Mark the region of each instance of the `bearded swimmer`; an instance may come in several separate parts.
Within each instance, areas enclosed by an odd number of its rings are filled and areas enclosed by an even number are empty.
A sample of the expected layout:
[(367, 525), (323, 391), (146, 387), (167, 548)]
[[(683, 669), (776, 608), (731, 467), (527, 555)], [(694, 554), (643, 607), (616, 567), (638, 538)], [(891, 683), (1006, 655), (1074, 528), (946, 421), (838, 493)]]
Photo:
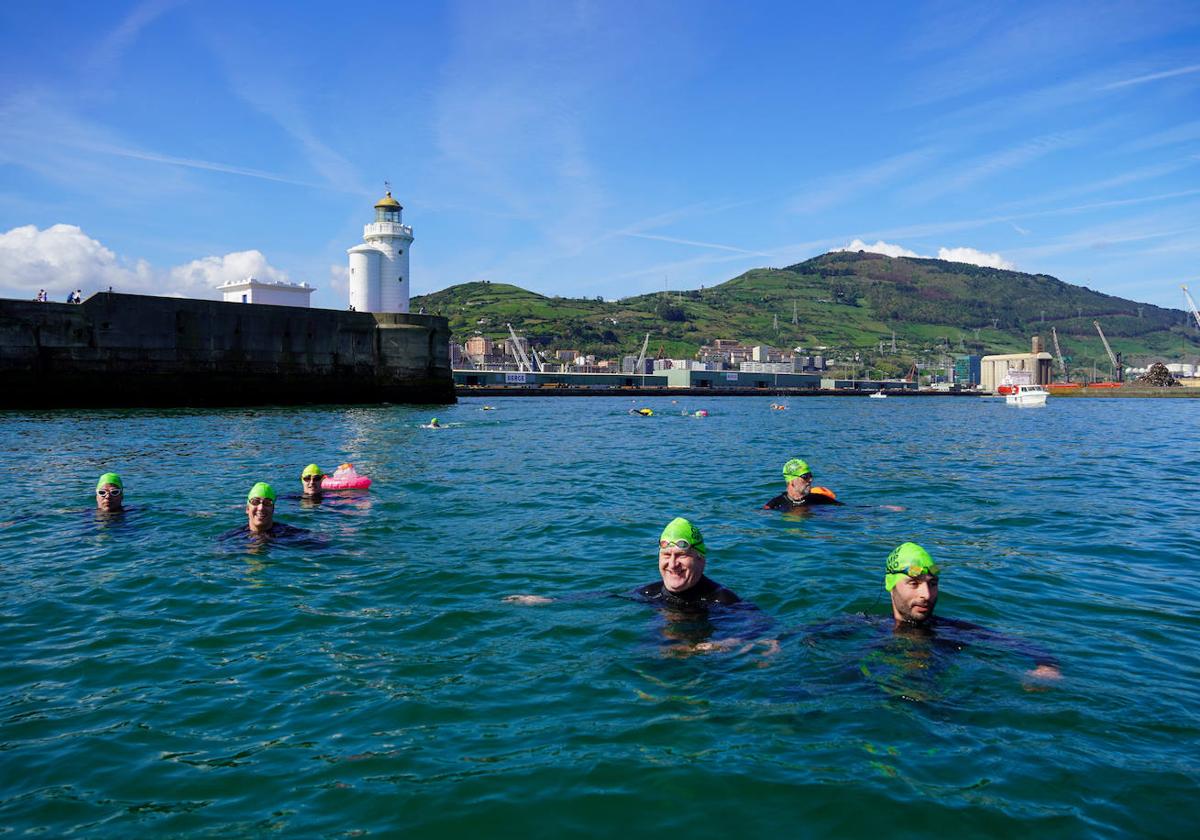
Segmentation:
[(801, 508), (819, 505), (843, 505), (832, 491), (826, 488), (814, 486), (812, 472), (807, 462), (797, 457), (785, 462), (782, 472), (786, 485), (784, 492), (767, 502), (762, 508), (790, 512)]

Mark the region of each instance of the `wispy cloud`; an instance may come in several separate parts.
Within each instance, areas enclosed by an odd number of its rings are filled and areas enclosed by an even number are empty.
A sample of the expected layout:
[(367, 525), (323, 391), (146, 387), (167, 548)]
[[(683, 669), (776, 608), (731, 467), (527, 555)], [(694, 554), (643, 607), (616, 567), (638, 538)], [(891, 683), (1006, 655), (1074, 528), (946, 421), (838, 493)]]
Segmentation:
[(1129, 87), (1169, 78), (1196, 73), (1200, 73), (1200, 64), (1194, 64), (1173, 69), (1139, 76), (1118, 81), (1102, 86), (1099, 90), (1111, 90)]
[(749, 250), (733, 246), (657, 235), (626, 232), (621, 235), (630, 237), (698, 247), (729, 251), (747, 255), (770, 257), (769, 253)]
[(92, 164), (86, 156), (81, 157), (78, 153), (116, 157), (188, 169), (213, 172), (301, 186), (322, 188), (326, 186), (277, 173), (226, 163), (172, 155), (140, 148), (127, 142), (103, 126), (75, 115), (68, 105), (54, 98), (25, 95), (14, 97), (0, 105), (0, 157), (18, 166), (27, 166), (52, 176), (56, 170), (67, 183), (87, 169), (89, 176), (111, 183), (120, 179), (119, 174)]
[(858, 169), (822, 178), (814, 187), (792, 198), (788, 203), (788, 210), (797, 213), (815, 213), (835, 205), (847, 203), (867, 191), (908, 176), (918, 169), (927, 165), (940, 154), (939, 146), (927, 146), (893, 156)]
[(910, 189), (907, 194), (916, 201), (926, 201), (965, 190), (977, 183), (1006, 171), (1021, 167), (1048, 155), (1069, 148), (1080, 145), (1086, 135), (1082, 130), (1053, 133), (1036, 137), (1014, 146), (967, 163), (964, 168), (953, 174)]
[(97, 42), (84, 62), (88, 71), (87, 76), (108, 75), (123, 55), (137, 39), (143, 29), (165, 13), (183, 4), (187, 0), (146, 0), (135, 7), (114, 30)]

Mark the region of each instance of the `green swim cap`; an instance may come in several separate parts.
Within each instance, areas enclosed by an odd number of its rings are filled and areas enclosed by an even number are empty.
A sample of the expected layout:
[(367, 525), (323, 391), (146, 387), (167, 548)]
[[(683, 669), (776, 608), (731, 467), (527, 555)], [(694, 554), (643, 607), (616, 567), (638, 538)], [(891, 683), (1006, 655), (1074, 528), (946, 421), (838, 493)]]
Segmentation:
[(660, 542), (669, 541), (684, 540), (701, 555), (705, 557), (707, 550), (701, 532), (687, 519), (677, 517), (666, 526), (660, 536)]
[(811, 475), (811, 470), (807, 462), (801, 459), (795, 458), (786, 462), (783, 468), (783, 475), (786, 481), (790, 481), (791, 479), (807, 475)]
[(902, 576), (916, 577), (922, 574), (939, 575), (939, 568), (930, 555), (924, 548), (914, 542), (905, 542), (893, 550), (887, 558), (885, 569), (885, 589), (890, 592)]
[(109, 472), (100, 476), (96, 488), (97, 491), (107, 484), (111, 484), (123, 490), (123, 484), (119, 475), (115, 473)]
[(303, 470), (301, 476), (301, 478), (312, 475), (322, 475), (323, 473), (317, 464), (313, 463), (306, 466)]
[(258, 482), (250, 490), (247, 497), (247, 501), (253, 498), (257, 498), (268, 499), (272, 501), (276, 501), (276, 493), (270, 484), (263, 482)]
[(439, 422), (438, 418), (434, 417), (431, 421), (431, 425), (437, 425)]

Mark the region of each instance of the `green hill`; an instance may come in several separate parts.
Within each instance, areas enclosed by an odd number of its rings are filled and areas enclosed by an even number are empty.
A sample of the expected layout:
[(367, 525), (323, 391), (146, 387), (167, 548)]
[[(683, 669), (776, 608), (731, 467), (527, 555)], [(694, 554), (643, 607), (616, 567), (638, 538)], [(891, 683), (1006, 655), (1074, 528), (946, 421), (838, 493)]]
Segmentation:
[[(651, 333), (650, 354), (690, 358), (700, 346), (720, 337), (786, 348), (826, 348), (826, 356), (860, 357), (862, 364), (889, 373), (907, 368), (910, 363), (962, 352), (986, 354), (1027, 351), (1031, 335), (1040, 335), (1051, 352), (1050, 326), (1056, 327), (1063, 350), (1075, 367), (1108, 371), (1108, 361), (1092, 322), (1099, 320), (1112, 346), (1130, 363), (1200, 354), (1200, 338), (1186, 313), (1131, 301), (1061, 282), (1055, 278), (932, 259), (894, 258), (863, 252), (832, 252), (783, 269), (755, 269), (712, 288), (637, 296), (617, 301), (547, 297), (505, 283), (468, 283), (412, 299), (412, 304), (449, 317), (456, 342), (478, 333), (497, 340), (507, 336), (507, 322), (537, 346), (552, 349), (574, 349), (607, 357), (637, 353), (646, 332)], [(891, 353), (893, 330), (897, 352)]]

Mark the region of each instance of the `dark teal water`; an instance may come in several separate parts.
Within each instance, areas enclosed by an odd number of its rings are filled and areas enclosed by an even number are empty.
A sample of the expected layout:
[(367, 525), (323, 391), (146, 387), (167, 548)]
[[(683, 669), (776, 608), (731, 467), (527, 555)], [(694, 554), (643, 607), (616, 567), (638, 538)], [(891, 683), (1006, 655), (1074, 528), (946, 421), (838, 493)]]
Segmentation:
[[(447, 430), (421, 430), (431, 413), (403, 408), (0, 414), (0, 456), (7, 492), (2, 524), (4, 660), (0, 700), (0, 833), (102, 836), (660, 836), (919, 836), (1191, 836), (1197, 825), (1200, 659), (1197, 401), (1055, 400), (1039, 411), (972, 399), (797, 398), (786, 412), (769, 411), (770, 399), (643, 400), (662, 412), (708, 408), (709, 418), (629, 417), (625, 399), (499, 399), (490, 413), (475, 399), (437, 411)], [(780, 648), (703, 652), (697, 642), (726, 633), (722, 615), (690, 626), (615, 594), (657, 579), (655, 539), (674, 515), (696, 520), (710, 545), (709, 573), (770, 615)], [(908, 538), (924, 543), (943, 564), (940, 614), (979, 623), (998, 635), (959, 650), (893, 635), (853, 613), (887, 614), (880, 572), (889, 549)], [(347, 459), (376, 480), (371, 492), (312, 508), (281, 500), (276, 518), (326, 537), (327, 544), (275, 545), (259, 552), (217, 536), (244, 522), (243, 495), (256, 479), (295, 491), (301, 466), (315, 460), (328, 470)], [(791, 519), (756, 508), (782, 489), (780, 464), (798, 455), (849, 505)], [(113, 468), (124, 475), (131, 512), (116, 522), (88, 513), (96, 475)], [(1025, 677), (1038, 648), (1058, 658), (1064, 678), (1048, 688)], [(517, 606), (501, 601), (512, 592), (555, 596), (548, 606)]]

